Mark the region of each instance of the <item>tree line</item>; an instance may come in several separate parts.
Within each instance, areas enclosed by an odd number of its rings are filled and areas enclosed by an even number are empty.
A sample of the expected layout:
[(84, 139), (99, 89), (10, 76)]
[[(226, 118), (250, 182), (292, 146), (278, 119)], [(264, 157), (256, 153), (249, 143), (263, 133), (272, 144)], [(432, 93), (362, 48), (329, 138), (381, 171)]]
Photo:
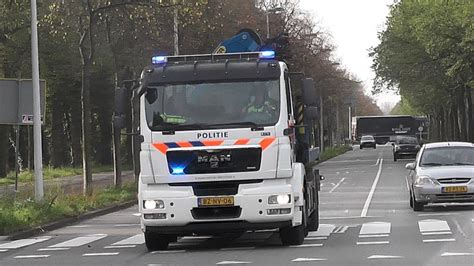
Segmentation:
[[(180, 54), (210, 53), (223, 40), (233, 35), (243, 28), (252, 28), (263, 38), (266, 34), (266, 12), (273, 9), (275, 1), (233, 0), (183, 0), (179, 1), (139, 0), (91, 0), (73, 1), (43, 0), (38, 3), (38, 21), (40, 64), (40, 78), (47, 80), (46, 122), (43, 128), (43, 153), (44, 163), (52, 167), (72, 166), (85, 168), (84, 175), (90, 177), (92, 164), (112, 165), (112, 127), (111, 123), (115, 87), (121, 86), (123, 81), (138, 78), (143, 67), (150, 64), (152, 54), (164, 53), (173, 54), (173, 12), (178, 11), (179, 47)], [(271, 37), (285, 31), (289, 36), (289, 43), (285, 50), (287, 63), (294, 72), (301, 71), (316, 81), (316, 85), (322, 90), (327, 144), (339, 143), (347, 130), (347, 108), (350, 103), (356, 106), (353, 115), (376, 115), (382, 113), (373, 100), (364, 93), (364, 85), (346, 69), (335, 61), (334, 46), (321, 26), (315, 23), (309, 14), (300, 9), (297, 0), (283, 0), (278, 4), (282, 11), (268, 13)], [(0, 0), (0, 78), (31, 78), (30, 39), (29, 25), (30, 11), (29, 1), (15, 0)], [(0, 125), (0, 177), (4, 177), (14, 166), (12, 141), (14, 134), (12, 126)], [(20, 153), (26, 167), (30, 159), (28, 155), (31, 148), (28, 144), (31, 133), (27, 127), (21, 127)], [(121, 162), (131, 163), (131, 136), (122, 136), (120, 147), (122, 153)], [(131, 117), (129, 113), (126, 131), (132, 132)]]
[(473, 23), (474, 1), (451, 1), (447, 0), (429, 1), (400, 0), (391, 6), (390, 13), (386, 22), (386, 29), (379, 34), (380, 44), (370, 52), (374, 60), (373, 68), (376, 73), (376, 83), (375, 92), (383, 90), (398, 90), (403, 100), (397, 105), (394, 112), (403, 113), (415, 113), (428, 116), (430, 120), (430, 136), (432, 140), (457, 140), (474, 142), (473, 97), (474, 79), (473, 81), (474, 44)]

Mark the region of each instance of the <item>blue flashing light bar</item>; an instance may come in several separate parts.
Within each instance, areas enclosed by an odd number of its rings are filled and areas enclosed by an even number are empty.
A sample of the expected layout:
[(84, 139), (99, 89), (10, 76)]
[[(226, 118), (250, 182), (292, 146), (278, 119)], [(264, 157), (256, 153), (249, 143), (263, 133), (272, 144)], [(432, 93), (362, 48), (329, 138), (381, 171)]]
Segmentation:
[(275, 57), (275, 51), (268, 50), (266, 51), (260, 51), (259, 56), (260, 59), (274, 59)]
[(170, 174), (175, 175), (182, 175), (186, 174), (184, 172), (185, 167), (179, 166), (175, 166), (177, 167), (172, 167), (172, 173)]
[(167, 57), (165, 56), (153, 56), (152, 59), (152, 64), (154, 65), (158, 65), (167, 63)]

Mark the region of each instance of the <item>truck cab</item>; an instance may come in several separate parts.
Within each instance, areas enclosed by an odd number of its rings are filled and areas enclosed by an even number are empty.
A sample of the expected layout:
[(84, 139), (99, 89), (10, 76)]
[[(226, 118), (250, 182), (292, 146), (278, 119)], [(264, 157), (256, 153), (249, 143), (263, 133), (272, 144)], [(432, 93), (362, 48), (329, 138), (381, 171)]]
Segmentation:
[(301, 145), (298, 140), (297, 132), (305, 131), (304, 126), (296, 124), (289, 69), (284, 62), (276, 60), (273, 51), (243, 53), (153, 57), (153, 64), (143, 70), (137, 92), (140, 103), (139, 132), (141, 136), (140, 169), (138, 193), (141, 226), (149, 250), (164, 249), (178, 237), (189, 235), (207, 235), (268, 229), (278, 229), (283, 245), (301, 244), (309, 230), (317, 230), (319, 222), (318, 207), (319, 174), (299, 159), (298, 146), (308, 152), (308, 145)]

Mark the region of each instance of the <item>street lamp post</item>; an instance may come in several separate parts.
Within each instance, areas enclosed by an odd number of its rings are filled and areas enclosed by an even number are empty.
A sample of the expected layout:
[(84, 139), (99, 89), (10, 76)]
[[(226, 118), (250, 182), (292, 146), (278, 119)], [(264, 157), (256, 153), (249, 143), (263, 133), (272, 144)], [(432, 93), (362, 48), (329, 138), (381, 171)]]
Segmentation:
[(277, 13), (283, 11), (283, 8), (281, 7), (277, 7), (275, 8), (267, 9), (266, 12), (266, 23), (267, 39), (270, 39), (270, 33), (269, 18), (269, 14), (272, 13)]

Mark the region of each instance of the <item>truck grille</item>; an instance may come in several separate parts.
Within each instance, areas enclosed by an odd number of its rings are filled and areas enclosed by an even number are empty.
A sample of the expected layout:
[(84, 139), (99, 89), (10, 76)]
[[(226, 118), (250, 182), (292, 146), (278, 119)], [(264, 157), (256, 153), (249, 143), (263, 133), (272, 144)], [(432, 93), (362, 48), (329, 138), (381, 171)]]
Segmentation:
[(238, 193), (238, 189), (240, 184), (245, 184), (260, 183), (264, 181), (261, 179), (250, 179), (252, 180), (229, 181), (207, 182), (178, 183), (168, 184), (171, 186), (192, 186), (193, 190), (195, 196), (216, 196), (231, 195), (235, 195)]
[(438, 179), (437, 181), (442, 184), (455, 184), (468, 183), (470, 180), (470, 178), (440, 178), (442, 179)]
[(191, 150), (185, 150), (169, 151), (166, 153), (170, 174), (198, 174), (219, 173), (246, 172), (259, 171), (261, 163), (261, 148), (241, 148), (239, 149), (225, 149)]
[(233, 206), (229, 207), (212, 207), (194, 208), (190, 211), (194, 219), (225, 219), (236, 218), (240, 217), (241, 213), (242, 210), (240, 206)]

